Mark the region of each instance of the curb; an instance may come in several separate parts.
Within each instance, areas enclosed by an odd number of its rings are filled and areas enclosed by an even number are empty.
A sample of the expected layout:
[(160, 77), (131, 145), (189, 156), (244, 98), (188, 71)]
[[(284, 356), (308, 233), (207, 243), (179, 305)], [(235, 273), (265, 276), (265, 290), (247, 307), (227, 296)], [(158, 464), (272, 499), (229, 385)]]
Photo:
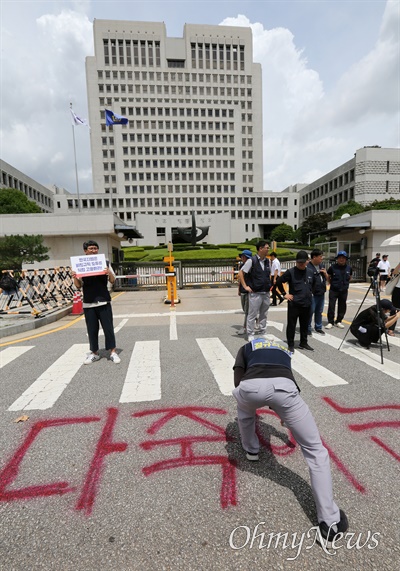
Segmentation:
[(0, 339), (6, 337), (14, 335), (28, 331), (37, 329), (49, 324), (55, 322), (64, 317), (72, 312), (72, 305), (42, 317), (33, 318), (28, 320), (24, 323), (20, 323), (6, 327), (0, 329)]

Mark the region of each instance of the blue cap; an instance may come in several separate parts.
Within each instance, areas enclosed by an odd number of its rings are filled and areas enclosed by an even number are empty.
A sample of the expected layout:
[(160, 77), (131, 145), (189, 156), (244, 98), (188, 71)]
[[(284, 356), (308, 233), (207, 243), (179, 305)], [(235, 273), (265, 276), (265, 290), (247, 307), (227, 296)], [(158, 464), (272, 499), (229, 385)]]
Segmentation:
[(247, 257), (247, 258), (251, 258), (253, 254), (252, 253), (250, 250), (246, 249), (242, 251), (240, 255), (241, 256), (243, 255)]
[(348, 258), (347, 252), (345, 251), (340, 251), (338, 252), (336, 257), (343, 256), (347, 258)]

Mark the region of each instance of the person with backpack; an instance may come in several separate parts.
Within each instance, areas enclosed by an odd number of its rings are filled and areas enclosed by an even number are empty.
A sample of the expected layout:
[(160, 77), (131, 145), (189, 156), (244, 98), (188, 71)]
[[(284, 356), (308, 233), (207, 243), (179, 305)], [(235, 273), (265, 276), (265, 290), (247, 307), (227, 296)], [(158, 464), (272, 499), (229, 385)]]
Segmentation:
[[(110, 360), (115, 363), (120, 363), (121, 361), (116, 349), (116, 343), (114, 331), (112, 310), (111, 305), (111, 297), (107, 286), (109, 281), (112, 285), (115, 281), (115, 275), (108, 261), (106, 266), (102, 275), (87, 276), (77, 277), (75, 272), (72, 272), (75, 288), (83, 290), (83, 307), (89, 340), (90, 348), (90, 352), (84, 361), (84, 365), (88, 365), (100, 359), (99, 350), (99, 325), (100, 323), (104, 332), (106, 350), (110, 350)], [(83, 243), (83, 247), (85, 255), (97, 255), (99, 248), (97, 242), (90, 240)]]
[(239, 271), (238, 278), (244, 290), (248, 292), (249, 298), (249, 310), (246, 325), (248, 340), (254, 339), (256, 318), (259, 317), (259, 331), (258, 335), (262, 336), (266, 332), (267, 314), (270, 304), (271, 274), (270, 263), (267, 257), (269, 245), (265, 240), (260, 240), (256, 245), (257, 253), (245, 262), (244, 266)]
[[(308, 255), (306, 251), (300, 249), (296, 256), (296, 265), (285, 272), (277, 281), (277, 287), (288, 302), (286, 337), (289, 350), (294, 353), (294, 340), (297, 320), (299, 320), (300, 328), (300, 340), (299, 349), (313, 351), (315, 350), (308, 344), (307, 336), (309, 319), (312, 301), (312, 291), (314, 279), (313, 273), (307, 269)], [(289, 288), (288, 294), (285, 292), (283, 284), (288, 282)]]
[(0, 277), (0, 290), (1, 288), (3, 294), (11, 296), (12, 295), (18, 291), (18, 284), (16, 280), (12, 277), (8, 271), (3, 271)]

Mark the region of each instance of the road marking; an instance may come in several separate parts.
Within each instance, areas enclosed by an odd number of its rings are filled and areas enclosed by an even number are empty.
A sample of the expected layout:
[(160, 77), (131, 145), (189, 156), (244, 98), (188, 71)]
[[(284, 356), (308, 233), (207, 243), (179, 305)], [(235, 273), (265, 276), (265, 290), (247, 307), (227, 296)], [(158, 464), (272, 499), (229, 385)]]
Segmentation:
[[(296, 350), (292, 358), (292, 369), (297, 372), (315, 387), (324, 387), (348, 384), (346, 381), (334, 373), (304, 355), (301, 351)], [(274, 340), (280, 341), (278, 338), (274, 337)], [(282, 324), (274, 324), (274, 325), (282, 326)]]
[(76, 344), (71, 347), (44, 372), (8, 409), (9, 411), (28, 410), (38, 409), (39, 410), (44, 410), (52, 407), (78, 371), (82, 364), (82, 357), (87, 349), (87, 344)]
[(161, 399), (161, 376), (160, 353), (160, 341), (143, 341), (141, 342), (136, 342), (132, 353), (125, 381), (120, 398), (120, 403), (152, 401)]
[(8, 364), (35, 346), (20, 346), (18, 347), (10, 347), (0, 352), (0, 369)]
[[(115, 333), (119, 332), (122, 328), (128, 321), (128, 319), (123, 319), (115, 329), (114, 328), (114, 333)], [(104, 331), (101, 329), (99, 332), (99, 336), (104, 336)]]
[(226, 396), (232, 395), (233, 386), (233, 372), (234, 358), (228, 350), (218, 338), (203, 338), (196, 340), (203, 355), (213, 375), (222, 394)]
[[(357, 346), (345, 341), (340, 350), (341, 351), (356, 359), (361, 361), (370, 366), (396, 379), (400, 379), (400, 368), (398, 363), (388, 360), (384, 354), (384, 363), (382, 366), (380, 353), (376, 354), (366, 349)], [(338, 350), (342, 340), (326, 333), (325, 336), (319, 336), (318, 341), (325, 343)], [(383, 338), (383, 342), (385, 345), (385, 341)], [(391, 340), (389, 337), (389, 344)]]
[(176, 340), (178, 339), (177, 330), (177, 326), (176, 315), (175, 311), (172, 311), (171, 309), (170, 318), (170, 340)]

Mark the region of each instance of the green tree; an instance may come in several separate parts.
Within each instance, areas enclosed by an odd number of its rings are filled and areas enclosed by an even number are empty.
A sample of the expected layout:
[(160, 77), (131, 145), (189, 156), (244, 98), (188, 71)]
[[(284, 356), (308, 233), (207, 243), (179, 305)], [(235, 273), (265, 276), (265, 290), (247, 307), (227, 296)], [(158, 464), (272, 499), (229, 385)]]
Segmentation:
[(0, 191), (0, 214), (11, 214), (34, 213), (41, 213), (42, 211), (36, 203), (28, 199), (22, 191), (10, 188), (2, 188)]
[(365, 210), (400, 210), (400, 200), (392, 198), (391, 198), (380, 201), (376, 200), (368, 206), (365, 207)]
[(284, 242), (288, 240), (293, 240), (294, 236), (294, 231), (293, 229), (290, 225), (283, 223), (273, 229), (270, 236), (271, 240), (273, 240), (279, 242)]
[(299, 228), (299, 232), (302, 244), (307, 244), (319, 233), (326, 230), (328, 222), (332, 219), (330, 214), (324, 213), (319, 213), (309, 216)]
[(343, 214), (348, 213), (349, 215), (353, 215), (358, 214), (365, 211), (365, 207), (360, 204), (352, 200), (348, 201), (350, 202), (345, 203), (338, 207), (333, 216), (334, 221), (335, 220), (340, 219)]
[(22, 235), (11, 235), (11, 236), (0, 237), (0, 267), (3, 269), (10, 269), (14, 270), (21, 269), (23, 263), (32, 263), (36, 261), (39, 262), (50, 259), (47, 253), (49, 249), (43, 245), (43, 237), (40, 235), (34, 236)]

